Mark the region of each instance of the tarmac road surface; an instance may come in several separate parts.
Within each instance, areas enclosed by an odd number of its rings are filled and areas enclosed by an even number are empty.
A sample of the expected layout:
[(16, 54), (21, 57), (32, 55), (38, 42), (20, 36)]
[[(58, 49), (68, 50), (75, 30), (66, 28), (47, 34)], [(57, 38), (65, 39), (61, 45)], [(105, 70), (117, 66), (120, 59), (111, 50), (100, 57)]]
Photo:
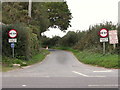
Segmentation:
[(71, 52), (59, 50), (50, 50), (51, 52), (42, 62), (29, 66), (25, 67), (22, 69), (14, 70), (7, 72), (2, 73), (2, 84), (3, 88), (118, 88), (118, 69), (108, 69), (100, 67), (97, 67), (89, 65), (84, 64), (78, 61), (74, 55)]

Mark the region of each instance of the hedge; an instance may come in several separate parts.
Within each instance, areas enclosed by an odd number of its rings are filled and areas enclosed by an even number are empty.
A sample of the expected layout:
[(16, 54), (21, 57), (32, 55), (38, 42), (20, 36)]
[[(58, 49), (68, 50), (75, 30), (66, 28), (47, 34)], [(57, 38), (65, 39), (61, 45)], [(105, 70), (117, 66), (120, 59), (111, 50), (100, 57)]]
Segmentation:
[(2, 45), (3, 56), (12, 57), (12, 50), (10, 46), (10, 42), (9, 44), (8, 40), (10, 37), (8, 35), (8, 31), (12, 29), (13, 29), (17, 30), (18, 34), (17, 39), (17, 43), (15, 43), (15, 57), (19, 59), (29, 60), (32, 56), (39, 52), (39, 41), (36, 34), (32, 32), (34, 31), (29, 27), (23, 24), (17, 23), (18, 24), (6, 25), (2, 26), (2, 36), (3, 34), (2, 38), (3, 37), (2, 43), (3, 47)]

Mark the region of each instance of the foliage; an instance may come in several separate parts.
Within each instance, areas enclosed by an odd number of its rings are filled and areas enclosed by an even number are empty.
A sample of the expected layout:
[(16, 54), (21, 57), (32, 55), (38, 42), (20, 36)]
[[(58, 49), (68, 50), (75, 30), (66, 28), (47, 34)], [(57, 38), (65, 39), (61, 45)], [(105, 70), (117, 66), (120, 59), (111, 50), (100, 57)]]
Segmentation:
[(42, 36), (42, 46), (44, 47), (48, 46), (49, 47), (53, 47), (61, 45), (60, 44), (61, 37), (57, 36), (52, 37), (54, 38), (49, 38), (45, 36)]
[(79, 60), (84, 63), (86, 64), (90, 64), (98, 66), (100, 66), (108, 68), (120, 68), (118, 62), (118, 55), (114, 54), (107, 54), (103, 56), (103, 54), (97, 53), (93, 53), (85, 51), (83, 52), (79, 52), (75, 53), (75, 54), (78, 59)]
[(61, 39), (62, 38), (58, 36), (54, 36), (54, 37), (50, 39), (50, 46), (58, 46)]
[(2, 69), (4, 73), (5, 72), (13, 69), (17, 69), (14, 67), (13, 68), (13, 64), (20, 64), (21, 66), (25, 66), (33, 64), (40, 62), (45, 58), (48, 53), (49, 55), (49, 51), (45, 50), (41, 50), (41, 52), (32, 57), (29, 61), (25, 61), (20, 59), (15, 58), (3, 57)]
[(73, 53), (77, 58), (79, 61), (83, 63), (92, 65), (97, 66), (101, 66), (107, 68), (120, 68), (120, 66), (118, 62), (119, 61), (118, 56), (117, 54), (108, 54), (104, 55), (99, 53), (92, 52), (87, 50), (83, 51), (76, 50), (71, 48), (65, 47), (56, 47), (55, 49), (67, 50), (73, 52)]
[(49, 16), (47, 10), (47, 6), (46, 8), (45, 3), (40, 2), (42, 3), (34, 2), (32, 4), (32, 9), (33, 7), (32, 12), (32, 17), (30, 23), (31, 24), (37, 27), (38, 27), (39, 31), (37, 32), (39, 36), (40, 34), (41, 36), (41, 33), (46, 31), (49, 27), (50, 23), (49, 18), (48, 20)]
[(23, 60), (10, 58), (8, 57), (3, 57), (2, 63), (4, 67), (5, 66), (12, 67), (14, 63), (15, 64), (19, 64), (22, 65), (23, 64)]
[(18, 67), (11, 67), (5, 66), (1, 66), (2, 68), (0, 71), (5, 72), (15, 69), (20, 68)]
[(64, 31), (68, 29), (67, 28), (71, 26), (70, 23), (70, 21), (72, 18), (70, 11), (68, 8), (68, 6), (66, 2), (53, 2), (55, 3), (51, 2), (47, 2), (49, 3), (46, 3), (46, 5), (48, 9), (49, 18), (50, 22), (50, 27), (52, 27), (57, 28), (57, 26), (60, 30)]
[[(88, 31), (84, 32), (84, 36), (83, 37), (79, 39), (78, 43), (76, 43), (75, 48), (80, 49), (78, 50), (90, 49), (94, 49), (98, 51), (98, 53), (101, 49), (102, 51), (102, 43), (100, 43), (100, 36), (98, 34), (99, 30), (103, 28), (107, 28), (109, 30), (115, 30), (116, 29), (116, 25), (114, 25), (110, 22), (106, 22), (105, 24), (101, 24), (95, 25), (91, 27), (90, 27)], [(110, 52), (112, 47), (111, 46), (109, 43), (106, 43), (107, 48), (106, 48), (108, 52)]]
[(60, 42), (62, 46), (67, 46), (71, 47), (75, 45), (75, 43), (79, 42), (78, 41), (78, 38), (77, 33), (76, 33), (73, 31), (69, 31), (62, 39)]
[[(118, 39), (120, 43), (120, 26), (112, 24), (112, 22), (106, 22), (106, 23), (94, 25), (95, 26), (90, 26), (89, 30), (80, 32), (81, 31), (77, 32), (69, 32), (61, 39), (61, 43), (60, 46), (55, 48), (56, 49), (60, 49), (65, 50), (72, 51), (78, 59), (80, 61), (86, 64), (92, 64), (90, 65), (100, 66), (108, 68), (120, 68), (120, 59), (118, 59), (118, 57), (120, 53), (120, 47), (119, 42), (116, 46), (116, 49), (113, 49), (113, 45), (109, 44), (109, 42), (106, 42), (106, 54), (104, 55), (102, 54), (103, 46), (102, 48), (102, 43), (100, 41), (100, 36), (98, 34), (99, 30), (103, 28), (107, 28), (109, 30), (117, 30), (118, 32)], [(72, 43), (73, 42), (75, 43)]]
[[(8, 66), (12, 64), (13, 63), (22, 63), (21, 59), (25, 61), (26, 63), (28, 59), (28, 62), (31, 64), (38, 61), (43, 59), (45, 57), (46, 53), (40, 52), (40, 44), (42, 43), (44, 47), (45, 46), (47, 45), (54, 46), (58, 45), (60, 43), (58, 43), (61, 38), (59, 37), (55, 37), (51, 39), (49, 38), (45, 38), (47, 39), (42, 38), (41, 33), (47, 31), (49, 27), (57, 27), (61, 29), (63, 31), (67, 30), (67, 29), (70, 25), (70, 21), (72, 17), (66, 2), (49, 2), (45, 3), (41, 2), (40, 3), (32, 2), (32, 15), (30, 18), (28, 15), (28, 2), (2, 2), (2, 17), (3, 15), (2, 21), (4, 24), (2, 28), (2, 31), (3, 39), (1, 43), (2, 46), (3, 56), (8, 58), (10, 59), (5, 59), (5, 61), (4, 63), (8, 64)], [(9, 37), (8, 36), (8, 31), (12, 29), (16, 29), (18, 33), (17, 39), (17, 43), (15, 43), (15, 60), (14, 58), (11, 62), (12, 53), (12, 50), (9, 43), (8, 42)], [(31, 59), (32, 57), (39, 53), (41, 53), (32, 60)], [(46, 42), (42, 42), (40, 41), (46, 40)], [(51, 43), (45, 43), (49, 41)], [(1, 10), (0, 12), (1, 14)]]
[(42, 59), (43, 61), (46, 56), (47, 54), (48, 56), (49, 52), (48, 50), (44, 50), (44, 49), (40, 51), (41, 52), (35, 55), (28, 61), (27, 62), (28, 65), (34, 64), (42, 61)]
[(37, 27), (39, 30), (35, 33), (38, 33), (39, 36), (38, 36), (40, 39), (40, 34), (43, 32), (47, 31), (49, 27), (57, 27), (61, 29), (63, 32), (63, 30), (67, 30), (67, 29), (70, 25), (70, 21), (72, 17), (67, 5), (66, 2), (46, 2), (48, 3), (43, 2), (37, 3), (39, 2), (33, 2), (32, 5), (32, 17), (29, 17), (28, 14), (28, 2), (3, 2), (2, 9), (3, 12), (2, 13), (3, 18), (2, 18), (3, 23), (8, 24), (15, 24), (16, 22), (20, 22)]
[[(84, 31), (80, 31), (74, 32), (75, 31), (70, 31), (64, 36), (60, 39), (59, 39), (57, 43), (59, 43), (58, 46), (70, 47), (81, 51), (88, 50), (92, 52), (101, 53), (102, 53), (103, 48), (103, 44), (104, 43), (100, 42), (100, 38), (101, 38), (98, 33), (99, 33), (100, 29), (105, 28), (107, 28), (109, 30), (117, 30), (118, 32), (118, 38), (120, 43), (120, 26), (112, 24), (112, 22), (105, 22), (107, 23), (102, 23), (91, 26), (90, 26), (88, 30)], [(109, 53), (114, 54), (118, 54), (120, 51), (119, 43), (117, 44), (116, 45), (116, 49), (113, 48), (113, 45), (109, 44), (109, 42), (106, 42), (106, 52)], [(54, 42), (54, 37), (51, 39), (46, 39), (45, 43), (48, 45), (51, 45), (55, 46), (54, 43), (55, 41)], [(52, 40), (53, 38), (53, 42)], [(53, 44), (51, 44), (52, 42)], [(44, 43), (44, 40), (43, 41)]]
[(28, 22), (29, 16), (28, 18), (28, 13), (27, 9), (28, 3), (24, 2), (25, 3), (17, 2), (18, 3), (12, 2), (3, 2), (2, 5), (2, 22), (6, 24), (13, 24), (17, 22), (23, 22), (28, 23)]
[[(83, 50), (90, 50), (92, 52), (97, 52), (102, 53), (103, 44), (100, 42), (100, 37), (98, 33), (100, 29), (105, 28), (107, 28), (109, 30), (117, 30), (117, 26), (117, 25), (112, 24), (112, 22), (105, 22), (107, 23), (103, 23), (92, 26), (90, 26), (88, 30), (84, 31), (80, 31), (74, 32), (75, 31), (70, 31), (63, 37), (62, 38), (60, 42), (61, 44), (59, 45), (67, 47), (71, 47), (78, 50), (82, 51)], [(109, 44), (109, 42), (106, 42), (106, 52), (109, 53), (116, 53), (116, 54), (120, 51), (118, 50), (119, 48), (118, 44), (116, 45), (116, 49), (113, 49), (113, 45)], [(118, 29), (118, 37), (120, 37), (119, 31)], [(119, 30), (119, 26), (118, 28)]]

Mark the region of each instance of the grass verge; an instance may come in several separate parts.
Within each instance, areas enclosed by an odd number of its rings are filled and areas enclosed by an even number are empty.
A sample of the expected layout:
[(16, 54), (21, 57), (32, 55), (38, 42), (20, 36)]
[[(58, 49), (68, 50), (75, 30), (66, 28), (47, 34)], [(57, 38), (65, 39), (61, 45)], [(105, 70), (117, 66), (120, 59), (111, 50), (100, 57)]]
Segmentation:
[(80, 51), (76, 50), (66, 47), (59, 47), (55, 49), (67, 50), (73, 52), (74, 54), (80, 62), (84, 62), (83, 63), (92, 65), (97, 66), (108, 68), (116, 68), (114, 69), (120, 68), (119, 62), (118, 59), (118, 55), (116, 54), (108, 54), (104, 55), (100, 53), (96, 53), (88, 51)]
[(2, 64), (0, 64), (0, 72), (2, 72)]
[(2, 67), (0, 71), (5, 72), (15, 69), (19, 68), (18, 67), (14, 67), (4, 66), (0, 66)]
[(27, 61), (27, 64), (30, 65), (40, 62), (43, 60), (44, 60), (44, 59), (46, 56), (47, 55), (50, 53), (48, 50), (43, 50), (42, 52), (34, 56), (33, 56), (31, 60)]
[[(34, 64), (42, 61), (42, 59), (43, 61), (46, 56), (47, 54), (48, 56), (49, 52), (48, 50), (42, 50), (41, 53), (38, 54), (32, 57), (32, 59), (27, 61), (19, 59), (14, 58), (16, 59), (5, 57), (3, 57), (3, 65), (0, 66), (2, 68), (2, 72), (6, 72), (11, 70), (21, 68), (19, 67), (13, 67), (12, 64), (21, 64), (21, 66), (25, 66)], [(23, 64), (24, 61), (25, 64)]]

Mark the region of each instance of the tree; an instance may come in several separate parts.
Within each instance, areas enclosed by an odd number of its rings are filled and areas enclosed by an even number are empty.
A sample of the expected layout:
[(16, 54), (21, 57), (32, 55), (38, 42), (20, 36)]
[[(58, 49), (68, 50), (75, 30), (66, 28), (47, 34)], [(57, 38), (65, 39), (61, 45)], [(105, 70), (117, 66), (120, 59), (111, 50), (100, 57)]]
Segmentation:
[(45, 36), (42, 36), (41, 41), (42, 39), (42, 46), (44, 47), (48, 46), (49, 47), (59, 46), (61, 38), (62, 37), (56, 36), (52, 37), (54, 38), (49, 38)]
[(2, 11), (3, 17), (3, 23), (8, 24), (13, 24), (17, 22), (20, 22), (25, 23), (29, 25), (33, 25), (39, 27), (39, 32), (37, 32), (41, 34), (43, 32), (47, 31), (49, 27), (53, 27), (53, 28), (57, 27), (61, 29), (63, 31), (67, 30), (67, 29), (70, 25), (70, 21), (72, 17), (67, 5), (66, 2), (50, 2), (44, 3), (46, 2), (42, 3), (44, 2), (37, 3), (37, 2), (32, 3), (32, 14), (30, 18), (28, 15), (28, 4), (30, 3), (26, 2), (4, 2), (2, 6), (3, 13)]
[(62, 39), (61, 41), (61, 45), (66, 46), (67, 46), (71, 47), (75, 45), (75, 44), (78, 40), (77, 34), (73, 31), (69, 31)]
[[(116, 30), (117, 28), (117, 26), (113, 24), (111, 23), (113, 22), (108, 22), (104, 23), (101, 23), (96, 25), (90, 26), (88, 30), (84, 32), (83, 36), (81, 36), (83, 37), (79, 39), (78, 43), (76, 43), (75, 48), (80, 50), (91, 49), (91, 52), (93, 50), (95, 52), (101, 52), (102, 48), (102, 43), (100, 41), (100, 36), (98, 34), (99, 30), (103, 28), (107, 28), (109, 30)], [(107, 53), (108, 52), (112, 53), (113, 51), (112, 45), (111, 45), (108, 43), (106, 43), (107, 48), (106, 46)], [(79, 33), (77, 34), (81, 35), (83, 34)]]
[(51, 2), (47, 2), (49, 3), (46, 3), (46, 5), (48, 9), (49, 18), (50, 22), (50, 27), (57, 28), (57, 26), (60, 30), (64, 31), (68, 29), (67, 28), (71, 26), (70, 23), (70, 21), (72, 18), (70, 11), (68, 8), (68, 6), (66, 2), (53, 2), (55, 3)]
[(61, 38), (62, 37), (56, 36), (54, 36), (54, 37), (50, 39), (50, 45), (53, 46), (59, 46)]
[(2, 22), (6, 24), (13, 24), (17, 22), (21, 22), (28, 23), (28, 19), (29, 19), (28, 15), (27, 8), (28, 3), (24, 2), (25, 3), (17, 2), (18, 3), (12, 2), (3, 2), (2, 5)]

